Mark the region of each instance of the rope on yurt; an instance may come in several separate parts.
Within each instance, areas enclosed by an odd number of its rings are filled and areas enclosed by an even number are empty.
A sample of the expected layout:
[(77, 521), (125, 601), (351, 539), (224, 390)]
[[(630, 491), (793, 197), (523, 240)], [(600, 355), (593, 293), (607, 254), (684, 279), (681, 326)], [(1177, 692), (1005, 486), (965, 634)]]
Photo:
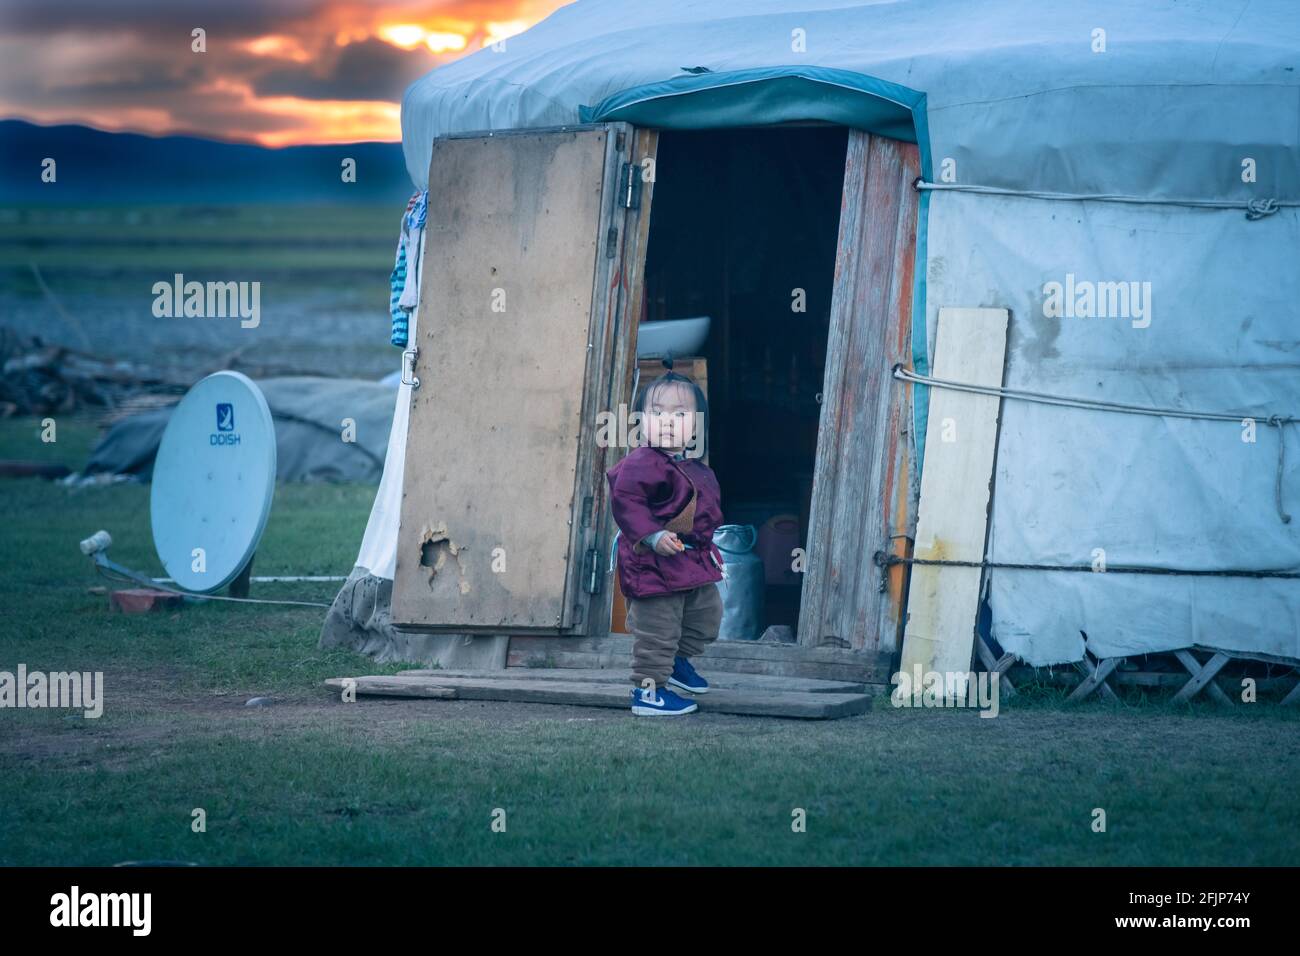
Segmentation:
[(1280, 520), (1288, 524), (1293, 520), (1283, 505), (1282, 488), (1285, 465), (1285, 425), (1300, 421), (1296, 416), (1271, 415), (1265, 419), (1237, 414), (1191, 410), (1105, 401), (995, 386), (987, 386), (952, 381), (919, 374), (898, 364), (893, 367), (893, 377), (901, 381), (1004, 398), (1010, 398), (1052, 405), (1161, 417), (1240, 422), (1248, 420), (1262, 421), (1278, 429), (1279, 448), (1275, 484), (1275, 504)]
[(1300, 579), (1300, 572), (1250, 569), (1189, 569), (1133, 565), (1115, 566), (1107, 565), (1103, 572), (1090, 565), (1058, 565), (984, 561), (966, 561), (951, 559), (931, 559), (907, 558), (878, 551), (873, 556), (874, 563), (882, 568), (903, 564), (907, 565), (942, 566), (1015, 570), (1164, 575), (1190, 576)]
[(1086, 409), (1149, 415), (1156, 417), (1173, 417), (1240, 422), (1246, 417), (1280, 426), (1300, 421), (1298, 417), (1273, 415), (1265, 419), (1260, 419), (1233, 413), (1213, 412), (1104, 401), (996, 386), (985, 386), (936, 378), (917, 373), (897, 363), (892, 370), (896, 379), (919, 384), (990, 395)]
[(1170, 205), (1197, 208), (1244, 210), (1247, 219), (1253, 221), (1273, 214), (1285, 206), (1300, 206), (1300, 201), (1268, 198), (1244, 201), (1132, 196), (1121, 194), (1078, 194), (951, 183), (932, 183), (918, 177), (913, 183), (913, 188), (919, 191), (956, 191), (990, 195), (999, 195), (1062, 201), (1096, 201), (1148, 205)]

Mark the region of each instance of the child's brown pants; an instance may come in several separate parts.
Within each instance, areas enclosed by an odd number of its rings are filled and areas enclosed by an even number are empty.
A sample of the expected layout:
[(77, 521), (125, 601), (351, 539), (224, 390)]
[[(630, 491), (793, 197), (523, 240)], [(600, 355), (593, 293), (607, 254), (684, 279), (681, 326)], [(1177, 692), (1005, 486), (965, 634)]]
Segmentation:
[(664, 687), (672, 671), (674, 656), (693, 657), (701, 653), (718, 635), (723, 612), (722, 600), (716, 585), (711, 583), (694, 589), (645, 598), (627, 598), (627, 626), (634, 636), (632, 682), (641, 687), (646, 679), (654, 681), (656, 688)]

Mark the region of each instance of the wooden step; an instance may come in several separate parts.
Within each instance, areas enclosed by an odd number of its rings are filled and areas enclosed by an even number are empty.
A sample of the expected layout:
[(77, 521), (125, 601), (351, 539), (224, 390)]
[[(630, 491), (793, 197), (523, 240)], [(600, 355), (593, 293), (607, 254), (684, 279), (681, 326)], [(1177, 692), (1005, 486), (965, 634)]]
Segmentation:
[[(816, 648), (751, 641), (715, 641), (707, 646), (700, 659), (712, 671), (846, 681), (887, 687), (892, 675), (892, 654), (827, 647)], [(511, 636), (507, 656), (507, 667), (602, 669), (629, 668), (632, 661), (632, 636), (612, 633), (596, 637), (567, 638), (561, 637)]]
[[(846, 694), (871, 693), (874, 686), (860, 681), (847, 681), (751, 674), (709, 670), (706, 676), (712, 689), (763, 690), (783, 692), (836, 693)], [(551, 668), (519, 667), (496, 671), (444, 669), (418, 669), (402, 671), (399, 676), (444, 677), (503, 677), (538, 680), (592, 681), (602, 683), (614, 683), (631, 687), (630, 668)]]
[[(565, 704), (630, 710), (631, 683), (588, 680), (537, 679), (524, 676), (519, 671), (509, 670), (504, 672), (485, 672), (485, 676), (449, 676), (445, 673), (417, 675), (367, 676), (349, 678), (331, 678), (324, 683), (331, 688), (342, 689), (347, 681), (353, 681), (358, 695), (391, 696)], [(867, 713), (872, 699), (865, 694), (774, 690), (736, 687), (713, 690), (697, 698), (701, 712), (811, 719), (831, 719)]]

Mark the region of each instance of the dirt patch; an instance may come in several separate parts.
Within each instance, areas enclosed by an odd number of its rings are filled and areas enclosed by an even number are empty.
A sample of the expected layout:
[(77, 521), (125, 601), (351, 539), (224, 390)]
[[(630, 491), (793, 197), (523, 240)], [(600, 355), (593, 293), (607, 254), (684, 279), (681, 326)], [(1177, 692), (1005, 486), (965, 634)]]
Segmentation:
[[(232, 733), (251, 738), (311, 731), (327, 726), (363, 730), (377, 743), (402, 737), (413, 726), (430, 721), (488, 721), (504, 729), (541, 721), (577, 724), (633, 720), (627, 710), (557, 704), (360, 696), (355, 703), (342, 703), (337, 693), (321, 686), (290, 696), (260, 695), (257, 691), (217, 693), (178, 689), (178, 669), (162, 667), (146, 671), (105, 672), (105, 687), (112, 690), (104, 718), (93, 720), (69, 713), (34, 712), (17, 733), (0, 736), (0, 757), (26, 762), (60, 758), (110, 770), (142, 755), (161, 753), (176, 743), (179, 723), (187, 734)], [(773, 719), (702, 713), (684, 719), (727, 733), (760, 733)]]

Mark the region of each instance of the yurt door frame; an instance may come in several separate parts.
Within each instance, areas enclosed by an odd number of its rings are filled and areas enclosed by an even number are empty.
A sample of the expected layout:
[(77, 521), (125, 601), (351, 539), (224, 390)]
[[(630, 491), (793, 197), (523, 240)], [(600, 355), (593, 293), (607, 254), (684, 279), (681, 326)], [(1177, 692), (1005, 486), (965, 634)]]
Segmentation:
[(412, 391), (392, 613), (399, 629), (526, 634), (602, 634), (608, 631), (610, 597), (605, 572), (610, 537), (604, 473), (615, 458), (597, 443), (597, 414), (617, 407), (630, 394), (652, 187), (656, 134), (618, 122), (560, 128), (459, 135), (438, 139), (432, 147), (418, 331), (405, 372), (420, 382)]
[(915, 534), (917, 488), (911, 448), (911, 387), (892, 379), (895, 364), (911, 367), (912, 300), (919, 196), (912, 185), (919, 175), (919, 154), (916, 145), (849, 130), (828, 344), (798, 636), (799, 645), (892, 653), (898, 648), (905, 610), (906, 564), (894, 565), (884, 572), (873, 560), (877, 551), (909, 558)]
[[(605, 569), (612, 534), (603, 472), (626, 450), (597, 443), (598, 412), (617, 412), (631, 397), (653, 184), (657, 132), (613, 123), (445, 137), (433, 143), (420, 309), (420, 330), (408, 371), (422, 383), (413, 391), (392, 609), (394, 625), (415, 630), (601, 636), (608, 634), (612, 597)], [(912, 183), (920, 172), (915, 145), (850, 129), (798, 638), (800, 645), (892, 653), (898, 646), (907, 582), (904, 564), (882, 571), (872, 558), (879, 551), (908, 557), (915, 533), (916, 487), (910, 432), (911, 392), (890, 375), (895, 363), (910, 365), (912, 290), (918, 203)]]

